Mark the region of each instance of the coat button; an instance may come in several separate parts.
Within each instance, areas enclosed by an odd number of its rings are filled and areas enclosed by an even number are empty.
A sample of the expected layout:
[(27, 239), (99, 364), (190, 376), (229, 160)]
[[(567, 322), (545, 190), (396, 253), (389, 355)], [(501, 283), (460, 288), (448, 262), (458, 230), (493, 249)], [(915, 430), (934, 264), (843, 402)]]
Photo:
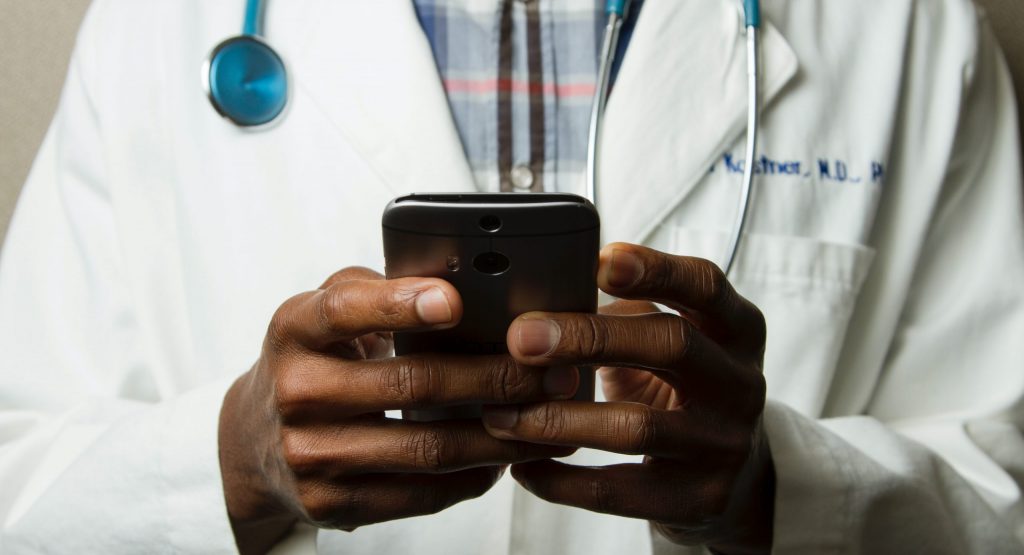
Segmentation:
[(528, 165), (521, 164), (514, 167), (510, 173), (510, 181), (515, 189), (524, 190), (530, 190), (535, 182), (535, 178), (534, 173)]

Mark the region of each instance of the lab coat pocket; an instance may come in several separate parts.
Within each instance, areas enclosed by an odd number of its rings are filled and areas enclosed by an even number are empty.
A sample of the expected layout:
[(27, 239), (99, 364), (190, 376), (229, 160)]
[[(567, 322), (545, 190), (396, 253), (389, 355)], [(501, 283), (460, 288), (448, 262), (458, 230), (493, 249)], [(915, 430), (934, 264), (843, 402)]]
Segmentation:
[[(817, 416), (825, 403), (856, 300), (874, 259), (874, 249), (859, 245), (833, 243), (805, 237), (748, 234), (744, 239), (731, 279), (738, 291), (764, 313), (768, 328), (768, 340), (764, 366), (770, 398), (787, 404), (805, 414)], [(728, 238), (725, 234), (703, 232), (685, 228), (674, 228), (673, 251), (678, 254), (720, 260)]]

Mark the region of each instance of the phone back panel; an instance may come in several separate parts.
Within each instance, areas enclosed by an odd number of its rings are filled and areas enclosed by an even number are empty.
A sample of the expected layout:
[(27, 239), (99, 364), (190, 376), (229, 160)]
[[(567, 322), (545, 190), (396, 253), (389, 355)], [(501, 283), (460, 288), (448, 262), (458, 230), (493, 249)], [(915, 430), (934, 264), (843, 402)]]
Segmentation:
[[(596, 277), (600, 236), (598, 215), (589, 201), (573, 195), (543, 194), (470, 194), (462, 195), (416, 195), (394, 200), (384, 213), (383, 228), (387, 278), (432, 277), (448, 280), (461, 294), (465, 310), (460, 324), (451, 330), (395, 334), (395, 348), (398, 355), (425, 352), (477, 354), (507, 353), (506, 334), (510, 323), (521, 314), (533, 311), (594, 313), (597, 308)], [(593, 377), (591, 372), (581, 372), (580, 399), (593, 399)], [(476, 414), (475, 410), (460, 416)]]

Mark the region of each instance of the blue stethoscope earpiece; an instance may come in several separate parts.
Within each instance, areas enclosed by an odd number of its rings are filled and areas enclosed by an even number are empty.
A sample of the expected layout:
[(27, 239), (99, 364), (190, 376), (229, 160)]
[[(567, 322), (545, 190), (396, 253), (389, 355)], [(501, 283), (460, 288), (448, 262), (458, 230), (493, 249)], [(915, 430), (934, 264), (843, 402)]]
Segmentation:
[(258, 127), (271, 123), (283, 113), (288, 101), (288, 76), (284, 61), (275, 50), (260, 38), (263, 2), (259, 0), (249, 0), (247, 4), (246, 19), (244, 34), (226, 40), (217, 45), (210, 54), (203, 69), (203, 83), (209, 99), (216, 111), (240, 127)]

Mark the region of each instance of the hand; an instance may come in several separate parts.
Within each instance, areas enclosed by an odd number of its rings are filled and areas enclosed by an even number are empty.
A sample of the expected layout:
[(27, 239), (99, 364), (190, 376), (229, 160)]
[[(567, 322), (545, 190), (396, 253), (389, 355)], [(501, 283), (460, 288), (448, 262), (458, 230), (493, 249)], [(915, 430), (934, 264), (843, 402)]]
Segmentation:
[(463, 308), (455, 288), (440, 279), (382, 280), (382, 276), (365, 269), (347, 269), (335, 275), (318, 290), (292, 297), (274, 314), (259, 361), (231, 387), (223, 403), (219, 428), (220, 459), (227, 507), (241, 552), (265, 552), (298, 520), (320, 527), (351, 530), (363, 525), (436, 512), (461, 501), (480, 496), (494, 484), (507, 464), (570, 455), (575, 449), (494, 439), (479, 421), (417, 423), (384, 418), (385, 410), (418, 409), (477, 403), (502, 404), (571, 398), (579, 377), (572, 371), (551, 371), (520, 365), (507, 356), (416, 356), (391, 359), (391, 331), (437, 329), (457, 325)]
[(602, 251), (598, 282), (605, 292), (625, 299), (660, 302), (679, 314), (660, 313), (650, 302), (619, 302), (600, 315), (531, 313), (516, 320), (508, 331), (509, 350), (519, 363), (538, 366), (600, 366), (608, 403), (551, 402), (519, 407), (491, 407), (484, 413), (485, 426), (497, 438), (571, 447), (585, 447), (626, 454), (646, 455), (643, 463), (589, 469), (546, 460), (512, 466), (513, 477), (536, 495), (549, 501), (599, 512), (649, 520), (664, 536), (679, 544), (705, 544), (725, 553), (763, 553), (770, 550), (774, 495), (774, 473), (768, 446), (760, 428), (766, 392), (762, 369), (766, 337), (765, 321), (757, 308), (736, 293), (722, 272), (709, 261), (668, 255), (637, 246), (616, 243)]

